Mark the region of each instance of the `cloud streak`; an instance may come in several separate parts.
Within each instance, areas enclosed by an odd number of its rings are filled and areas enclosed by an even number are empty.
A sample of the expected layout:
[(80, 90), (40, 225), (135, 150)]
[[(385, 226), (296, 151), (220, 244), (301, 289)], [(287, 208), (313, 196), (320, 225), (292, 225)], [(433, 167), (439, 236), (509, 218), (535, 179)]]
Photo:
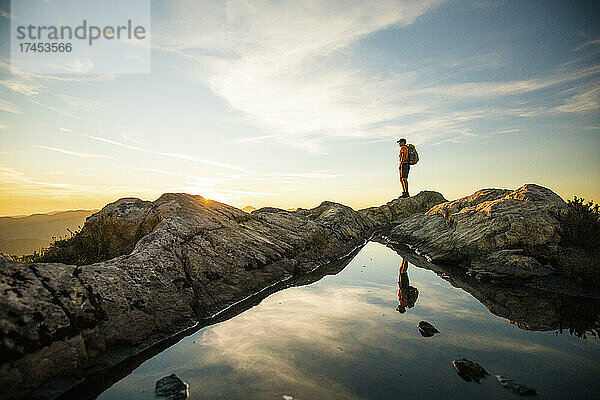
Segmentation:
[(93, 140), (102, 142), (130, 150), (151, 154), (161, 156), (173, 158), (181, 160), (196, 162), (219, 167), (243, 172), (250, 173), (251, 172), (240, 166), (211, 160), (187, 154), (181, 153), (163, 152), (155, 151), (136, 146), (129, 145), (124, 143), (96, 136), (87, 135), (85, 136)]
[(22, 172), (0, 164), (0, 181), (2, 184), (0, 187), (10, 188), (12, 192), (15, 186), (21, 189), (36, 191), (40, 191), (40, 193), (44, 193), (44, 189), (71, 189), (79, 187), (76, 185), (64, 183), (44, 182), (29, 177)]
[(4, 100), (0, 100), (0, 111), (8, 112), (11, 113), (18, 114), (22, 113), (22, 111), (19, 107), (14, 104)]
[(99, 154), (86, 153), (71, 151), (63, 149), (53, 147), (43, 146), (33, 146), (36, 148), (56, 152), (82, 158), (93, 158), (106, 159), (115, 160), (115, 158), (110, 156)]

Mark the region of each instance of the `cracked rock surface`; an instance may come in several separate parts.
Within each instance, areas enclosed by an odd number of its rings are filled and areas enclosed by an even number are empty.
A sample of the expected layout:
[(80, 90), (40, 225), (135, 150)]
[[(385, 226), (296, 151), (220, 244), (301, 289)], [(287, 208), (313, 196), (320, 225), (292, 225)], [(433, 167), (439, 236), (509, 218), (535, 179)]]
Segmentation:
[(414, 215), (394, 227), (390, 236), (396, 242), (409, 244), (415, 247), (433, 263), (463, 265), (467, 273), (482, 278), (497, 278), (508, 277), (525, 279), (550, 275), (555, 271), (547, 264), (558, 255), (560, 240), (560, 224), (555, 215), (567, 207), (566, 203), (556, 194), (549, 189), (533, 184), (527, 184), (515, 190), (493, 189), (483, 189), (470, 196), (437, 205), (424, 214)]

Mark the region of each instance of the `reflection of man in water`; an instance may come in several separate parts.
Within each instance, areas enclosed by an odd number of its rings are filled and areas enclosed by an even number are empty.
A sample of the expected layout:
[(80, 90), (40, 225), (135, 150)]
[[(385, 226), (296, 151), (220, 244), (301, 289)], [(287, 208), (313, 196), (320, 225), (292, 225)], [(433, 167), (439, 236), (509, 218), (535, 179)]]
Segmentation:
[(408, 262), (403, 258), (399, 269), (398, 292), (398, 299), (399, 303), (396, 310), (401, 313), (405, 312), (407, 308), (411, 308), (415, 305), (418, 295), (418, 291), (415, 287), (409, 286), (409, 280), (407, 272), (408, 266)]

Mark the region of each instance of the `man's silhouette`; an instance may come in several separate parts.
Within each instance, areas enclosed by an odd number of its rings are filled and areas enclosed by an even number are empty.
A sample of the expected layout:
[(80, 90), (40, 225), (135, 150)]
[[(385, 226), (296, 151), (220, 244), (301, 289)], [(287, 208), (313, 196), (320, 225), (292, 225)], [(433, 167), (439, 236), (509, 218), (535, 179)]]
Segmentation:
[(408, 268), (408, 262), (403, 258), (399, 269), (398, 292), (398, 299), (399, 303), (396, 310), (401, 313), (405, 313), (406, 308), (412, 308), (415, 304), (418, 297), (418, 289), (409, 285), (409, 280), (407, 272)]
[(406, 139), (402, 138), (397, 141), (400, 147), (399, 160), (399, 167), (400, 181), (402, 186), (403, 192), (401, 198), (409, 197), (408, 182), (408, 177), (410, 169), (409, 158), (409, 150), (406, 144)]

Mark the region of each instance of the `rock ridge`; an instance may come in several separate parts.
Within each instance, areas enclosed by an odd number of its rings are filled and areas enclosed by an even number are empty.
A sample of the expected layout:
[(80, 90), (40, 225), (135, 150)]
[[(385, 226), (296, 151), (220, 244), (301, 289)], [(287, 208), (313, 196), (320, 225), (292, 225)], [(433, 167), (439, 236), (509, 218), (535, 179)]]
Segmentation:
[(396, 226), (391, 231), (390, 238), (396, 242), (409, 244), (416, 248), (434, 264), (453, 264), (462, 265), (468, 273), (481, 278), (515, 277), (526, 278), (549, 275), (555, 272), (552, 263), (556, 258), (560, 249), (560, 224), (556, 214), (564, 211), (568, 205), (561, 198), (549, 189), (533, 184), (527, 184), (515, 190), (495, 189), (481, 189), (472, 195), (456, 200), (439, 204), (422, 214), (414, 215)]
[[(5, 256), (0, 257), (0, 379), (5, 390), (0, 395), (2, 399), (33, 395), (42, 398), (49, 398), (79, 381), (90, 372), (105, 369), (135, 353), (139, 348), (168, 337), (209, 317), (245, 298), (289, 277), (304, 275), (350, 253), (364, 244), (376, 230), (390, 226), (391, 220), (386, 218), (387, 209), (354, 210), (341, 204), (325, 201), (315, 208), (290, 211), (269, 207), (256, 210), (249, 214), (232, 206), (185, 193), (166, 193), (153, 202), (132, 198), (124, 198), (110, 204), (88, 218), (81, 231), (71, 239), (59, 241), (44, 256), (44, 262), (24, 264)], [(439, 193), (426, 192), (409, 199), (397, 199), (384, 206), (394, 210), (394, 216), (426, 211), (444, 199)], [(110, 349), (121, 349), (118, 355), (107, 356)]]
[[(71, 239), (60, 241), (45, 254), (43, 262), (24, 264), (0, 253), (0, 382), (5, 390), (0, 393), (0, 399), (14, 399), (22, 397), (51, 398), (77, 383), (94, 371), (102, 371), (134, 355), (139, 351), (215, 315), (245, 299), (291, 277), (301, 277), (325, 269), (333, 262), (361, 247), (376, 232), (389, 232), (389, 243), (408, 244), (426, 256), (428, 266), (454, 266), (461, 271), (455, 279), (486, 299), (496, 299), (496, 294), (478, 281), (519, 278), (532, 284), (557, 273), (552, 264), (560, 250), (560, 225), (556, 215), (565, 209), (566, 203), (550, 189), (529, 183), (515, 190), (484, 189), (449, 203), (439, 192), (425, 191), (409, 198), (398, 198), (383, 205), (356, 211), (342, 204), (326, 201), (314, 208), (291, 211), (270, 207), (247, 212), (222, 203), (183, 193), (166, 193), (153, 202), (123, 197), (88, 218), (81, 231)], [(498, 313), (520, 324), (544, 328), (544, 323), (521, 317), (514, 307)], [(502, 310), (502, 296), (498, 295), (493, 307)]]

